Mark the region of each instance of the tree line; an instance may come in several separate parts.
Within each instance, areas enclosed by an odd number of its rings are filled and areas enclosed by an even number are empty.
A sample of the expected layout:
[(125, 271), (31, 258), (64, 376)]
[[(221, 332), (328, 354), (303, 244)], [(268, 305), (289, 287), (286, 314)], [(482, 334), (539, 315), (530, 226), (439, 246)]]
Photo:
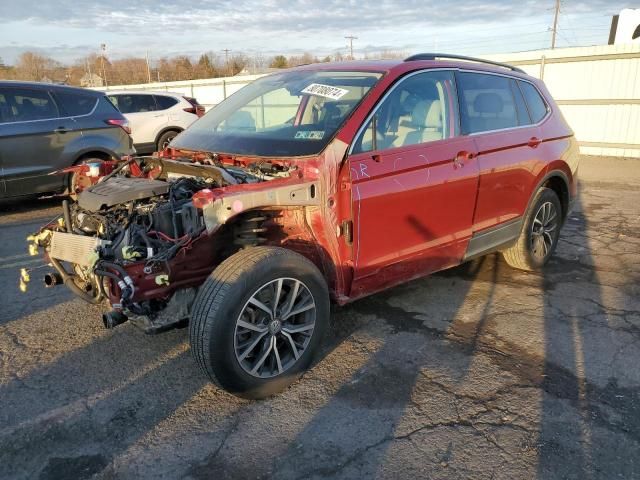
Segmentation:
[[(350, 58), (339, 53), (321, 58), (310, 53), (289, 56), (279, 55), (268, 57), (258, 54), (250, 56), (240, 53), (223, 55), (212, 52), (203, 53), (197, 58), (181, 55), (170, 57), (164, 57), (151, 61), (144, 57), (131, 57), (119, 59), (109, 59), (106, 55), (92, 54), (69, 64), (65, 64), (45, 55), (28, 51), (21, 54), (13, 65), (6, 65), (0, 58), (0, 79), (8, 80), (41, 81), (81, 86), (122, 85), (199, 79), (232, 76), (242, 73), (251, 74), (260, 73), (274, 69), (286, 68), (313, 63), (349, 60)], [(401, 58), (405, 56), (404, 52), (385, 51), (375, 54), (367, 54), (362, 58)]]

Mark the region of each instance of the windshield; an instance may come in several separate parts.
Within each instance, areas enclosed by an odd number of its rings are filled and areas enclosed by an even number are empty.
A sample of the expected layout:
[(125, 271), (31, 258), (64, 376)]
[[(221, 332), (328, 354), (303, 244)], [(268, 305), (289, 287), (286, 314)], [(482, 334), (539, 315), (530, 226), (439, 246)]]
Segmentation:
[(341, 71), (290, 71), (261, 78), (243, 88), (215, 107), (172, 142), (172, 148), (254, 156), (306, 156), (320, 153), (333, 137), (339, 128), (365, 95), (381, 77), (382, 73)]

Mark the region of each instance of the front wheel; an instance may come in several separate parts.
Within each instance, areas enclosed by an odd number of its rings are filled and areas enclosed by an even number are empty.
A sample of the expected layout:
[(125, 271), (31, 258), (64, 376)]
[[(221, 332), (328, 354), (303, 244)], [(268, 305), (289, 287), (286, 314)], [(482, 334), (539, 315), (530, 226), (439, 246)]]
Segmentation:
[(549, 188), (541, 188), (537, 193), (527, 213), (521, 233), (516, 243), (511, 247), (502, 252), (505, 261), (512, 267), (528, 271), (538, 270), (546, 264), (556, 248), (562, 223), (562, 208), (557, 194)]
[(267, 397), (281, 391), (297, 379), (310, 365), (326, 331), (329, 318), (329, 297), (326, 282), (317, 267), (303, 256), (285, 249), (273, 247), (254, 247), (240, 251), (226, 260), (216, 268), (202, 286), (194, 303), (190, 327), (190, 340), (192, 352), (197, 362), (211, 380), (226, 390), (240, 397), (255, 399)]

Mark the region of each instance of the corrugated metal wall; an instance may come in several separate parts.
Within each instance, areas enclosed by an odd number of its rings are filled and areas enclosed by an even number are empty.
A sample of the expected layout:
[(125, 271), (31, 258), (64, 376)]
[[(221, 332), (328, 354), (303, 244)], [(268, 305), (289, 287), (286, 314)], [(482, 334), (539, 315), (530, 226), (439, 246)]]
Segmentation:
[[(640, 158), (640, 44), (568, 48), (486, 56), (486, 58), (518, 65), (529, 74), (543, 79), (559, 105), (565, 117), (574, 130), (583, 154)], [(196, 97), (205, 106), (212, 107), (261, 75), (252, 75), (213, 79), (133, 85), (117, 87), (111, 86), (108, 90), (122, 89), (133, 90), (166, 90)]]
[(559, 105), (565, 117), (574, 130), (583, 154), (630, 157), (640, 158), (640, 45), (628, 44), (546, 50), (487, 56), (491, 59), (501, 61), (519, 66), (533, 76), (543, 79)]

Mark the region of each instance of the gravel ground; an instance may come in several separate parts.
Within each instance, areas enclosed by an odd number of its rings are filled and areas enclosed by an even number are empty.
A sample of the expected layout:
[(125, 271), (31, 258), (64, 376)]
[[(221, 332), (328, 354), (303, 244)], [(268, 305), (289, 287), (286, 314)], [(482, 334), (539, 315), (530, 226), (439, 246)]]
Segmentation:
[(73, 299), (64, 288), (43, 289), (39, 278), (46, 269), (34, 271), (28, 295), (18, 291), (19, 267), (43, 264), (26, 255), (24, 237), (58, 212), (58, 201), (34, 201), (0, 207), (0, 404), (0, 478), (50, 479), (125, 478), (209, 479), (242, 478), (544, 478), (640, 478), (640, 172), (640, 162), (585, 158), (581, 167), (582, 188), (579, 202), (564, 228), (556, 255), (542, 275), (513, 271), (496, 254), (336, 309), (322, 360), (284, 394), (259, 403), (240, 400), (206, 382), (190, 356), (186, 329), (148, 337), (128, 323), (110, 332), (102, 328), (99, 309)]

